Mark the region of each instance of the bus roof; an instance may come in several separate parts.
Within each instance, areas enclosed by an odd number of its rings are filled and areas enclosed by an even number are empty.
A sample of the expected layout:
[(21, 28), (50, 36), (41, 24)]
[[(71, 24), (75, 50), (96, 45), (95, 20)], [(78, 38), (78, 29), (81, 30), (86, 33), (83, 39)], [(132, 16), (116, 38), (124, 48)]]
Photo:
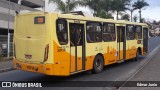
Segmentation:
[(93, 21), (106, 22), (110, 23), (123, 24), (130, 24), (139, 25), (146, 26), (148, 25), (144, 23), (132, 22), (123, 20), (119, 20), (107, 19), (96, 17), (91, 17), (79, 15), (65, 14), (58, 14), (59, 19), (60, 18), (73, 19), (78, 19), (88, 21)]
[(139, 25), (146, 26), (148, 25), (144, 23), (132, 22), (123, 20), (119, 20), (107, 19), (96, 17), (91, 17), (79, 15), (74, 15), (70, 13), (71, 14), (63, 14), (59, 13), (47, 12), (29, 12), (25, 13), (22, 13), (18, 15), (23, 15), (38, 14), (57, 14), (58, 18), (73, 19), (73, 20), (76, 19), (87, 21), (91, 21), (104, 22), (112, 23), (119, 24), (128, 24)]

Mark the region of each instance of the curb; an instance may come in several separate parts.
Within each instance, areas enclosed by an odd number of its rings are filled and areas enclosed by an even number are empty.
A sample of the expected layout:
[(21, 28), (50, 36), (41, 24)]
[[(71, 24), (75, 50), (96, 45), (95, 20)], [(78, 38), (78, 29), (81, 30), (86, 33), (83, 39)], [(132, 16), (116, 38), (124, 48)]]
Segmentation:
[[(116, 80), (115, 79), (115, 83), (117, 81), (124, 81), (124, 82), (119, 84), (118, 86), (119, 88), (115, 90), (121, 90), (121, 89), (127, 82), (128, 81), (130, 80), (139, 72), (151, 61), (153, 60), (151, 59), (153, 59), (156, 54), (157, 56), (158, 51), (160, 51), (160, 45), (159, 45), (156, 47), (150, 52), (146, 55), (143, 61), (144, 62), (142, 62), (136, 67), (135, 68), (135, 69), (130, 71), (127, 75), (121, 77)], [(117, 87), (108, 87), (105, 89), (113, 90)]]
[(139, 72), (151, 61), (158, 52), (160, 49), (160, 45), (157, 46), (157, 47), (146, 56), (146, 58), (144, 58), (144, 62), (141, 62), (139, 66), (138, 64), (137, 68), (136, 66), (134, 70), (130, 71), (130, 73), (126, 76), (124, 76), (116, 80), (117, 81), (126, 81), (124, 83), (120, 84), (119, 89), (121, 89), (127, 82), (128, 81), (130, 80)]
[(0, 61), (0, 62), (11, 61), (13, 59), (4, 59), (6, 60), (3, 59), (1, 60)]
[(16, 70), (14, 68), (10, 67), (11, 68), (1, 69), (0, 68), (0, 73), (6, 72), (9, 71)]
[(148, 54), (146, 55), (142, 62), (140, 62), (140, 63), (137, 67), (136, 66), (134, 70), (130, 71), (130, 72), (127, 76), (119, 78), (120, 79), (114, 80), (117, 81), (124, 81), (128, 80), (133, 77), (134, 77), (134, 75), (138, 73), (138, 72), (144, 68), (144, 66), (146, 66), (154, 57), (158, 52), (160, 49), (160, 45), (157, 46), (157, 47)]

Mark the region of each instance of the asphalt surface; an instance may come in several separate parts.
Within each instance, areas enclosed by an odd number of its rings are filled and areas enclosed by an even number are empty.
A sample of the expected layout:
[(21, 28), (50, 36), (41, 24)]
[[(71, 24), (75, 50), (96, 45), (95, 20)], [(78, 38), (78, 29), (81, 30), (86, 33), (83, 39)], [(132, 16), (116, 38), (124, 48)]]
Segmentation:
[[(160, 55), (159, 57), (160, 53), (160, 50), (158, 50), (158, 52), (156, 54), (148, 64), (143, 67), (145, 69), (142, 69), (129, 80), (130, 81), (151, 81), (151, 85), (152, 84), (154, 84), (152, 83), (158, 84), (158, 82), (160, 81), (159, 75), (160, 77), (160, 71), (159, 73), (160, 69), (160, 63), (159, 59), (160, 61)], [(127, 87), (122, 87), (121, 90), (160, 90), (160, 87), (129, 87), (131, 88)], [(145, 83), (141, 82), (144, 84), (147, 84)], [(155, 81), (155, 82), (152, 82), (153, 81)], [(158, 81), (157, 83), (156, 81)]]
[[(7, 72), (1, 73), (0, 74), (0, 81), (53, 81), (57, 80), (72, 81), (115, 81), (122, 80), (120, 79), (124, 76), (127, 76), (131, 71), (135, 69), (135, 67), (139, 65), (143, 61), (145, 57), (144, 57), (140, 60), (135, 62), (134, 60), (131, 60), (124, 63), (119, 64), (115, 64), (111, 65), (105, 67), (103, 72), (98, 74), (92, 74), (88, 72), (86, 72), (74, 75), (67, 77), (58, 77), (48, 76), (41, 74), (37, 73), (33, 73), (19, 70), (15, 70)], [(82, 90), (80, 89), (87, 90), (113, 90), (113, 89), (102, 87), (96, 87), (98, 88), (92, 87), (84, 87), (86, 88), (78, 87), (51, 87), (53, 88), (49, 87), (51, 88), (45, 88), (48, 90), (52, 89), (53, 90), (58, 90), (56, 89), (63, 90)], [(154, 37), (149, 39), (149, 52), (151, 52), (154, 48), (160, 44), (160, 37)], [(13, 90), (13, 88), (8, 88), (6, 89), (8, 90), (10, 89)], [(32, 89), (36, 89), (38, 88), (30, 88), (32, 90)], [(3, 89), (5, 88), (0, 88), (0, 90)], [(17, 90), (17, 89), (17, 88), (14, 88), (15, 90)], [(43, 88), (39, 88), (38, 89), (42, 89)], [(23, 88), (23, 89), (27, 89), (25, 88)], [(18, 89), (20, 89), (22, 88), (19, 88)], [(44, 87), (43, 89), (45, 89)]]
[(2, 59), (5, 61), (0, 61), (0, 73), (6, 72), (9, 71), (14, 70), (13, 67), (13, 60), (7, 60), (9, 59), (6, 60)]

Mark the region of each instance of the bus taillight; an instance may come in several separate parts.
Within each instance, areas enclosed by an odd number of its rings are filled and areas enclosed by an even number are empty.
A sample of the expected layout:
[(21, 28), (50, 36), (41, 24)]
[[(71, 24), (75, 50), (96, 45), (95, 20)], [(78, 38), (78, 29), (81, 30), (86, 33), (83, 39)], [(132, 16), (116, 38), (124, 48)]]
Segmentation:
[(47, 61), (48, 59), (49, 47), (49, 43), (47, 46), (46, 44), (45, 50), (44, 61)]

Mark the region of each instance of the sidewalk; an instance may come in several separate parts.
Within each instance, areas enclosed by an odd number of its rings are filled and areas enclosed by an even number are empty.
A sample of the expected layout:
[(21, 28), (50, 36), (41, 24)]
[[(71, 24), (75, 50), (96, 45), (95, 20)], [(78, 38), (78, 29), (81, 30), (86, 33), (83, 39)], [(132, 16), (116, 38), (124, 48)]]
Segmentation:
[(0, 61), (0, 73), (8, 71), (13, 70), (13, 65), (12, 61), (14, 60), (4, 60)]

